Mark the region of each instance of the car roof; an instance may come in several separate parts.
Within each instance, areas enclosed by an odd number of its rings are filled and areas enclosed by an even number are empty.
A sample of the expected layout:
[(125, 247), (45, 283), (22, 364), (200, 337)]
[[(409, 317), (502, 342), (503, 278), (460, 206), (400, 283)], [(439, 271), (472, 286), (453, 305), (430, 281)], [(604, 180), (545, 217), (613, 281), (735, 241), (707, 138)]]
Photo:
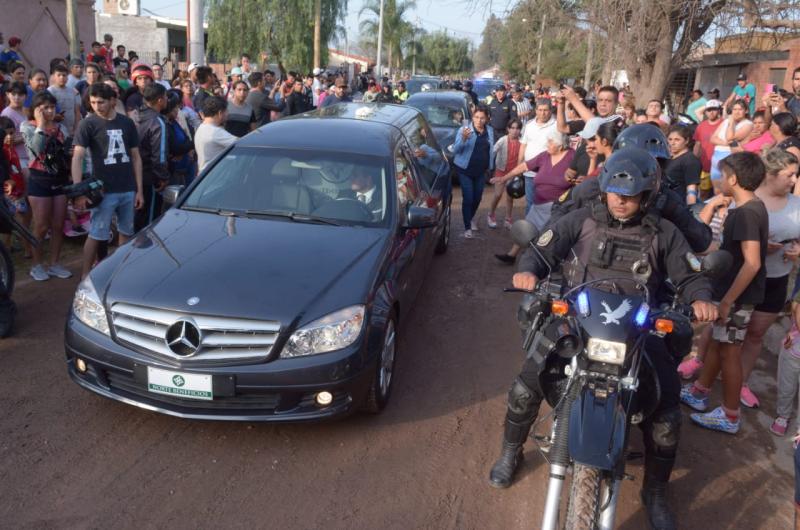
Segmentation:
[(423, 101), (428, 102), (448, 102), (461, 104), (470, 99), (469, 95), (462, 91), (452, 90), (434, 90), (432, 91), (420, 92), (409, 97), (406, 102), (407, 106), (411, 102)]
[(279, 120), (266, 125), (249, 134), (237, 142), (237, 145), (247, 147), (272, 147), (292, 149), (317, 149), (359, 154), (387, 156), (393, 154), (394, 146), (402, 137), (401, 127), (418, 116), (420, 112), (415, 108), (392, 104), (358, 103), (339, 103), (318, 110)]

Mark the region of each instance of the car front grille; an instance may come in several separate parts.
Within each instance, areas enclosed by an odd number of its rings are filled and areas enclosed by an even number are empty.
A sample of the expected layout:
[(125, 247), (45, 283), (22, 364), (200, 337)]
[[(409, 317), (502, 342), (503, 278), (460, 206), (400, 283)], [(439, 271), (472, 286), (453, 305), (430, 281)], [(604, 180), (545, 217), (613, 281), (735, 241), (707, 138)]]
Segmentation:
[[(267, 359), (281, 330), (278, 322), (194, 314), (151, 308), (124, 303), (115, 303), (111, 308), (111, 315), (116, 338), (119, 342), (182, 364), (239, 361), (255, 361)], [(183, 320), (199, 330), (199, 336), (188, 353), (168, 346), (167, 333), (170, 327)]]

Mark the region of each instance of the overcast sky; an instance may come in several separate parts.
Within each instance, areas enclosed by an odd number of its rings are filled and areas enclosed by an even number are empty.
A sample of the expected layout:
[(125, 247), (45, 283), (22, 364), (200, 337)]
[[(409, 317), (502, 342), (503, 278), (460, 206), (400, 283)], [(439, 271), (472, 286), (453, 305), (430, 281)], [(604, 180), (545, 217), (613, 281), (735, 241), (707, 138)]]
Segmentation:
[[(480, 35), (488, 18), (490, 5), (494, 13), (501, 17), (512, 4), (514, 0), (481, 0), (487, 6), (474, 12), (469, 12), (468, 8), (473, 3), (468, 0), (417, 0), (417, 9), (412, 11), (411, 21), (417, 23), (426, 30), (433, 31), (444, 29), (451, 35), (471, 39), (476, 47), (480, 44)], [(147, 10), (162, 16), (186, 19), (186, 0), (141, 0), (142, 14), (147, 16)], [(348, 15), (345, 23), (348, 34), (348, 39), (355, 41), (358, 34), (359, 19), (358, 14), (363, 4), (363, 0), (348, 0)], [(102, 2), (96, 3), (97, 9), (102, 9)]]

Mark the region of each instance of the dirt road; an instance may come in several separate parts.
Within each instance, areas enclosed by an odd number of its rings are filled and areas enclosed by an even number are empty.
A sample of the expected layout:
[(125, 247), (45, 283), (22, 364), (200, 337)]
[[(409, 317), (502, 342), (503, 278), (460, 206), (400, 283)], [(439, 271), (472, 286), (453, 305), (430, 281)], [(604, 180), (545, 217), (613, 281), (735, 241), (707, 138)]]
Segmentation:
[[(15, 295), (20, 306), (16, 336), (0, 342), (0, 399), (4, 412), (0, 427), (0, 524), (4, 528), (333, 528), (530, 529), (540, 524), (547, 467), (530, 442), (518, 482), (510, 489), (498, 492), (487, 485), (488, 469), (499, 451), (506, 392), (522, 360), (514, 311), (519, 296), (501, 293), (513, 269), (497, 263), (492, 254), (504, 251), (509, 241), (507, 230), (487, 231), (483, 211), (477, 240), (461, 239), (460, 207), (454, 203), (453, 242), (447, 254), (435, 260), (412, 317), (403, 324), (393, 400), (381, 416), (358, 416), (334, 423), (286, 426), (190, 421), (163, 416), (100, 398), (77, 387), (66, 376), (63, 349), (63, 323), (77, 281), (52, 279), (44, 284), (23, 282)], [(791, 522), (793, 482), (789, 440), (774, 437), (767, 431), (774, 408), (776, 358), (765, 353), (757, 368), (752, 388), (762, 399), (762, 411), (744, 411), (744, 430), (736, 437), (700, 431), (685, 418), (680, 456), (670, 492), (673, 504), (679, 506), (682, 529), (787, 529)], [(638, 492), (641, 479), (641, 460), (628, 466), (637, 482), (625, 482), (618, 514), (618, 528), (629, 530), (645, 528)]]

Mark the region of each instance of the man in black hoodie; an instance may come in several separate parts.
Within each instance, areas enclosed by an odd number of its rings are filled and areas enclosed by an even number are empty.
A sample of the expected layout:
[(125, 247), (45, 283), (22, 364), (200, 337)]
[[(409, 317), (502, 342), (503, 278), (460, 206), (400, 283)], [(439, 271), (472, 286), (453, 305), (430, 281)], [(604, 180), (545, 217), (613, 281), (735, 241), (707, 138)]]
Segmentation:
[(142, 93), (144, 105), (134, 111), (131, 116), (137, 129), (140, 141), (140, 150), (142, 162), (143, 189), (144, 195), (144, 207), (136, 212), (134, 227), (137, 232), (143, 228), (161, 213), (162, 199), (160, 193), (169, 182), (168, 156), (169, 152), (167, 125), (160, 112), (166, 108), (167, 101), (165, 88), (157, 84), (151, 84), (143, 89)]

